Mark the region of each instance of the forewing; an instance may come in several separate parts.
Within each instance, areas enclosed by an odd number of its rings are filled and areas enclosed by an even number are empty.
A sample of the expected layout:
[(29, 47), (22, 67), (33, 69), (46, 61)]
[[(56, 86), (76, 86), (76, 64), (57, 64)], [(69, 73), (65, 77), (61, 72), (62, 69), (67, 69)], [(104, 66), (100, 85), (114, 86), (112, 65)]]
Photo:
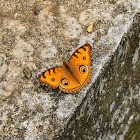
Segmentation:
[(69, 65), (88, 65), (92, 62), (90, 61), (91, 55), (91, 49), (92, 49), (90, 44), (86, 44), (82, 46), (75, 51), (72, 55), (69, 60)]
[(63, 71), (64, 68), (62, 67), (56, 67), (49, 69), (44, 72), (41, 74), (40, 79), (41, 84), (47, 85), (48, 86), (52, 88), (57, 88), (59, 85), (60, 81), (62, 77)]

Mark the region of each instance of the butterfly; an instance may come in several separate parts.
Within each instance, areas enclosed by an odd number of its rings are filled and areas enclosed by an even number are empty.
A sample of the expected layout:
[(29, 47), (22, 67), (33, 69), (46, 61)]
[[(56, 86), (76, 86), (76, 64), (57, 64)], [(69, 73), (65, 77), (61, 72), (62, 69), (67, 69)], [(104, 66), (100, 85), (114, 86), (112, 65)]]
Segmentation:
[(85, 44), (76, 50), (71, 56), (68, 62), (63, 62), (63, 66), (62, 66), (51, 68), (42, 73), (39, 79), (40, 79), (41, 84), (48, 86), (54, 89), (59, 87), (59, 88), (62, 92), (69, 93), (74, 93), (80, 90), (88, 84), (91, 78), (91, 73), (92, 73), (90, 65), (91, 63), (91, 51), (92, 49), (90, 44)]

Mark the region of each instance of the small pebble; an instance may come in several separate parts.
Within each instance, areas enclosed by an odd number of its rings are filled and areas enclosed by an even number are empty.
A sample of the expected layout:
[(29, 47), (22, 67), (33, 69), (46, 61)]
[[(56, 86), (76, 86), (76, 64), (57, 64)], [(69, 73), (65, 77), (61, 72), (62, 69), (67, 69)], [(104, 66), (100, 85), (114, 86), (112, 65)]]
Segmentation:
[(24, 75), (27, 79), (31, 78), (32, 74), (28, 67), (26, 67), (23, 71)]
[(37, 7), (35, 10), (35, 14), (38, 15), (40, 11)]
[(91, 33), (92, 31), (93, 33), (93, 24), (91, 24), (91, 25), (87, 27), (87, 32)]

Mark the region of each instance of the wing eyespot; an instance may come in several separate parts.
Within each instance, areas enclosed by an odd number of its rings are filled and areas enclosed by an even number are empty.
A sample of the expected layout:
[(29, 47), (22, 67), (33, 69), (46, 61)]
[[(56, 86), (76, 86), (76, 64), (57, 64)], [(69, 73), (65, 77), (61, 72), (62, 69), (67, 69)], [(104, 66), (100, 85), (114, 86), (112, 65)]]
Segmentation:
[(55, 78), (52, 78), (51, 81), (55, 81)]
[(86, 60), (86, 56), (83, 56), (83, 60)]
[(84, 74), (86, 71), (86, 67), (83, 65), (82, 64), (79, 68), (80, 73)]
[(62, 79), (61, 81), (62, 85), (67, 86), (69, 85), (69, 80), (65, 79)]

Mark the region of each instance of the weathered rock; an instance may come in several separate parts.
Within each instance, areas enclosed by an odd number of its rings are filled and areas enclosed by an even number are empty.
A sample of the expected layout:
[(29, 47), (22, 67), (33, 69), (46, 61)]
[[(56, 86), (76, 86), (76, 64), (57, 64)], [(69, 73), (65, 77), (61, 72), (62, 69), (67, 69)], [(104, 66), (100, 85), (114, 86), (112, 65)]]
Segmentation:
[[(140, 137), (140, 94), (140, 90), (139, 86), (140, 82), (140, 47), (139, 43), (140, 43), (139, 37), (140, 33), (140, 18), (138, 13), (134, 18), (130, 29), (127, 33), (123, 35), (122, 39), (116, 50), (107, 63), (105, 64), (104, 69), (95, 82), (90, 88), (87, 92), (87, 94), (80, 105), (76, 110), (75, 113), (67, 125), (64, 132), (60, 139), (101, 139), (105, 140), (110, 139), (120, 139), (118, 140), (124, 139), (124, 135), (126, 140), (131, 139), (138, 140)], [(131, 123), (131, 130), (127, 131)]]
[[(139, 5), (138, 1), (127, 0), (109, 1), (93, 0), (85, 1), (81, 0), (69, 1), (65, 0), (55, 1), (49, 0), (38, 1), (34, 0), (24, 1), (17, 0), (12, 2), (8, 0), (0, 2), (0, 139), (31, 139), (80, 139), (123, 139), (126, 133), (126, 139), (133, 134), (137, 139), (139, 126), (133, 127), (134, 122), (139, 122), (139, 105), (140, 101), (139, 92), (139, 30), (139, 15), (138, 11)], [(59, 89), (55, 90), (51, 90), (46, 87), (40, 86), (38, 80), (38, 76), (45, 70), (52, 67), (62, 65), (62, 62), (68, 60), (73, 52), (79, 47), (86, 43), (92, 44), (92, 76), (91, 83), (79, 92), (75, 94), (68, 94), (60, 93)], [(87, 26), (93, 24), (94, 31), (90, 33), (86, 32)], [(130, 125), (130, 131), (128, 129)]]

